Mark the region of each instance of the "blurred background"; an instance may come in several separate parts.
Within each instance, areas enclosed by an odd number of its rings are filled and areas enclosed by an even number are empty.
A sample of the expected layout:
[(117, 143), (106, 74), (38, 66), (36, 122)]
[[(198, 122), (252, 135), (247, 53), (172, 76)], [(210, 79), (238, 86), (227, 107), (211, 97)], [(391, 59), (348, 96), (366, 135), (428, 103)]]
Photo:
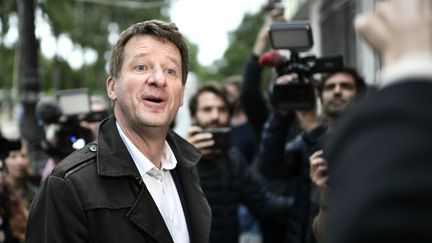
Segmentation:
[[(35, 114), (35, 105), (43, 97), (52, 95), (59, 90), (87, 87), (93, 95), (105, 95), (105, 84), (110, 48), (117, 39), (120, 31), (132, 23), (155, 18), (175, 22), (190, 42), (192, 66), (186, 94), (190, 93), (202, 82), (210, 80), (222, 80), (230, 75), (242, 73), (257, 33), (268, 12), (277, 7), (284, 7), (286, 20), (311, 20), (314, 34), (314, 46), (311, 52), (318, 56), (341, 54), (346, 64), (356, 67), (369, 80), (376, 80), (375, 76), (380, 64), (374, 53), (359, 40), (354, 31), (352, 21), (356, 14), (372, 11), (376, 0), (252, 0), (219, 1), (203, 0), (172, 0), (132, 1), (109, 0), (1, 0), (0, 5), (0, 107), (1, 130), (5, 138), (22, 138), (35, 145), (43, 136), (42, 128), (38, 126)], [(177, 128), (182, 134), (182, 127), (188, 127), (189, 114), (184, 109), (179, 111), (179, 116), (182, 123), (177, 122)], [(270, 80), (271, 70), (266, 68), (263, 80)], [(268, 87), (264, 81), (263, 87)]]

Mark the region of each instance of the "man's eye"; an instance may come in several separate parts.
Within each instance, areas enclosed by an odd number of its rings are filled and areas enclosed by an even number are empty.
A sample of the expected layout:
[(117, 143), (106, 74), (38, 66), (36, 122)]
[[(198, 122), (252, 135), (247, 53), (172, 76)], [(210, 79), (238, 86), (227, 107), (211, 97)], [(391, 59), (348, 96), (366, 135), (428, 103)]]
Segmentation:
[(327, 85), (329, 86), (324, 86), (324, 90), (329, 91), (329, 90), (333, 90), (335, 86), (333, 85)]
[(145, 71), (146, 70), (146, 66), (144, 65), (137, 65), (136, 68), (136, 70), (141, 71)]
[(351, 84), (347, 83), (343, 83), (342, 85), (341, 83), (341, 88), (348, 90), (354, 90), (355, 88), (355, 86)]
[(177, 72), (173, 69), (167, 69), (166, 72), (170, 75), (175, 75), (176, 73)]
[(206, 107), (202, 108), (202, 111), (206, 113), (208, 113), (212, 111), (212, 108), (210, 107)]

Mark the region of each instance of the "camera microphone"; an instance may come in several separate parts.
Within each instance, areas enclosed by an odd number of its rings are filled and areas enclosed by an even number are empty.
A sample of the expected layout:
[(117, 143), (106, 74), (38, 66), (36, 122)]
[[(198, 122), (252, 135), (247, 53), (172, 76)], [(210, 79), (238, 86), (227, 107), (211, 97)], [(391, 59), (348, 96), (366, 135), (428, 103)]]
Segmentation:
[(264, 53), (259, 57), (259, 64), (264, 67), (277, 67), (282, 65), (285, 63), (286, 59), (280, 52), (276, 50), (272, 50)]

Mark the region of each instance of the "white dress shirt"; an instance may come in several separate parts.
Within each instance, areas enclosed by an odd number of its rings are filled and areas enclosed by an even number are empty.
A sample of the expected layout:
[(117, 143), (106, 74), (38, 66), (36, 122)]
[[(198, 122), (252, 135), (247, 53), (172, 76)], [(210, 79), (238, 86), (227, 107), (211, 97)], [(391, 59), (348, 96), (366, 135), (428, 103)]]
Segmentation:
[(160, 212), (174, 242), (177, 243), (189, 243), (190, 241), (186, 222), (183, 210), (175, 184), (170, 171), (176, 167), (177, 161), (169, 145), (165, 140), (165, 143), (161, 159), (161, 169), (158, 169), (133, 143), (126, 135), (123, 131), (118, 122), (115, 122), (121, 138), (126, 146), (141, 176), (143, 181), (152, 197)]
[(415, 54), (402, 58), (398, 61), (390, 66), (382, 70), (381, 81), (381, 87), (387, 86), (396, 82), (407, 81), (406, 78), (410, 80), (414, 78), (424, 78), (428, 79), (432, 78), (432, 55), (428, 53), (423, 54)]

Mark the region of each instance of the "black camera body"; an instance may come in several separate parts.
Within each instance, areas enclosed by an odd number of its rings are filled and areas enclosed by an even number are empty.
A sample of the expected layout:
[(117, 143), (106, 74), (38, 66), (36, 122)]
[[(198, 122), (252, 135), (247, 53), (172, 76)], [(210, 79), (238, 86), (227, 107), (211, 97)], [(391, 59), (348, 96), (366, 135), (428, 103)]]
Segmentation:
[(215, 148), (225, 150), (229, 148), (231, 144), (231, 128), (229, 127), (220, 127), (218, 128), (207, 128), (202, 130), (201, 133), (210, 133), (212, 134), (212, 138), (215, 142), (212, 148)]
[(104, 115), (98, 114), (94, 114), (90, 110), (90, 97), (88, 89), (74, 89), (57, 91), (56, 100), (42, 101), (37, 104), (36, 112), (40, 125), (44, 126), (47, 134), (48, 133), (47, 129), (54, 129), (54, 139), (47, 139), (42, 142), (42, 148), (51, 156), (65, 157), (75, 150), (80, 148), (94, 139), (92, 131), (89, 129), (81, 126), (81, 121), (86, 120), (92, 121), (96, 119), (95, 117), (105, 117)]
[(313, 39), (312, 30), (309, 21), (294, 21), (292, 22), (276, 23), (271, 25), (269, 32), (270, 41), (273, 49), (285, 49), (291, 51), (290, 59), (283, 62), (275, 67), (278, 77), (288, 74), (296, 74), (296, 80), (286, 85), (278, 85), (274, 83), (272, 89), (271, 101), (273, 106), (276, 110), (297, 110), (310, 109), (314, 107), (316, 103), (315, 93), (315, 89), (313, 81), (313, 75), (317, 73), (336, 71), (343, 67), (343, 60), (342, 56), (318, 58), (312, 55), (300, 58), (299, 51), (305, 51), (309, 49), (313, 46)]

